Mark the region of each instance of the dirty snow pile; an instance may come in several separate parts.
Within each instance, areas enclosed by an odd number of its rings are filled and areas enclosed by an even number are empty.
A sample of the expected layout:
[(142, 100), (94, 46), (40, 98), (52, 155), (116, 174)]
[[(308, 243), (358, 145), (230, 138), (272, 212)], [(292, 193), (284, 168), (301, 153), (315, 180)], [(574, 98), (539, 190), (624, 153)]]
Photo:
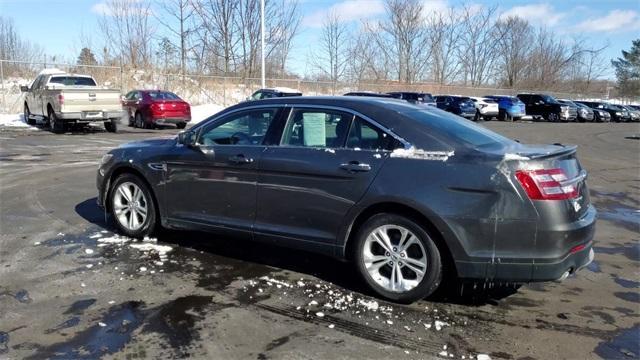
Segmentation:
[(24, 121), (22, 114), (0, 114), (0, 127), (15, 128), (21, 128), (33, 130), (37, 130), (37, 128), (29, 125)]
[[(129, 238), (125, 236), (121, 236), (116, 234), (107, 237), (103, 237), (103, 232), (97, 232), (90, 236), (91, 239), (97, 239), (98, 247), (103, 247), (111, 245), (117, 245), (121, 247), (125, 246), (142, 252), (146, 255), (150, 255), (157, 254), (159, 260), (154, 262), (155, 265), (162, 266), (168, 259), (168, 255), (166, 255), (174, 249), (170, 246), (157, 244), (157, 239), (155, 238), (144, 237), (141, 243), (135, 239)], [(146, 271), (146, 267), (139, 268), (142, 272)]]

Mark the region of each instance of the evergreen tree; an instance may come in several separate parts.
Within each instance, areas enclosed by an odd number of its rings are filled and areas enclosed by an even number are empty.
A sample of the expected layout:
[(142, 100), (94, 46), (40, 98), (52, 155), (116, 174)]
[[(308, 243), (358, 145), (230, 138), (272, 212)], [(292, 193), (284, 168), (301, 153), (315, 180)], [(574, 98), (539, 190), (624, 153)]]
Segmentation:
[(618, 85), (619, 94), (623, 96), (632, 97), (640, 96), (640, 39), (632, 40), (632, 48), (628, 51), (622, 49), (622, 57), (612, 61), (612, 65), (614, 66)]
[(96, 60), (95, 56), (89, 48), (86, 47), (81, 49), (81, 53), (78, 57), (77, 62), (78, 65), (93, 65), (97, 64), (97, 60)]

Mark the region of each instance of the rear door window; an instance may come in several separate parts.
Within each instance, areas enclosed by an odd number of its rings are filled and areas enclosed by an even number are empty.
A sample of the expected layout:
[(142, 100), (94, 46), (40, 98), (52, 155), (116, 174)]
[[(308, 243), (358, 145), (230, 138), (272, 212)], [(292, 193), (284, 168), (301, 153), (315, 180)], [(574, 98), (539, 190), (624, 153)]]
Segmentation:
[(391, 150), (402, 147), (401, 143), (393, 137), (369, 122), (357, 116), (351, 125), (346, 145), (347, 148), (365, 150), (374, 150), (376, 151)]
[(282, 136), (281, 145), (308, 147), (331, 148), (343, 147), (349, 127), (353, 115), (345, 112), (323, 109), (297, 109), (293, 108), (291, 112)]

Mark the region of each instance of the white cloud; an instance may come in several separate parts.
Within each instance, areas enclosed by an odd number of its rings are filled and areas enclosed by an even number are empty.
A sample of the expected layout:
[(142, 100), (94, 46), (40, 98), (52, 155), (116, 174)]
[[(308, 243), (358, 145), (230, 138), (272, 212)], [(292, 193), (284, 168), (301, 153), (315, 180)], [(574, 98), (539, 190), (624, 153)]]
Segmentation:
[(335, 4), (328, 8), (317, 11), (312, 14), (305, 16), (303, 23), (304, 26), (315, 28), (321, 27), (326, 18), (327, 14), (332, 13), (332, 12), (338, 15), (342, 21), (347, 22), (370, 18), (378, 15), (384, 13), (385, 9), (383, 2), (380, 0), (346, 0)]
[(448, 11), (450, 7), (447, 0), (423, 0), (423, 14), (425, 18), (429, 18), (435, 15), (442, 14)]
[(567, 15), (560, 12), (547, 3), (539, 3), (537, 4), (526, 5), (520, 6), (516, 6), (504, 12), (500, 16), (500, 18), (504, 18), (512, 16), (519, 17), (527, 20), (535, 24), (539, 24), (551, 26), (555, 25)]
[(637, 12), (630, 10), (623, 10), (618, 9), (610, 11), (606, 16), (597, 18), (586, 20), (576, 25), (575, 31), (596, 32), (608, 32), (620, 30), (633, 30), (640, 29), (640, 16)]
[(91, 12), (100, 15), (110, 15), (111, 13), (110, 9), (109, 8), (106, 3), (102, 2), (101, 2), (94, 4), (91, 8)]

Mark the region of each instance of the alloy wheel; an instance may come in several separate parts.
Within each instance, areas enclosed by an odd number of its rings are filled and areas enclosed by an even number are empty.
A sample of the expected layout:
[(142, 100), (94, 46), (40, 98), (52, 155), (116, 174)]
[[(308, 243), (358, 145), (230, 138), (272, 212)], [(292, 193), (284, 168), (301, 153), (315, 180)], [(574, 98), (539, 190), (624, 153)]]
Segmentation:
[(131, 231), (137, 230), (143, 226), (147, 218), (148, 210), (148, 202), (141, 188), (137, 185), (131, 182), (124, 182), (117, 187), (114, 191), (113, 200), (114, 213), (118, 221), (122, 226)]
[(374, 229), (367, 237), (363, 249), (363, 261), (368, 274), (378, 285), (391, 292), (407, 292), (418, 286), (424, 277), (427, 270), (427, 254), (422, 243), (416, 235), (405, 227), (397, 225), (384, 225)]

